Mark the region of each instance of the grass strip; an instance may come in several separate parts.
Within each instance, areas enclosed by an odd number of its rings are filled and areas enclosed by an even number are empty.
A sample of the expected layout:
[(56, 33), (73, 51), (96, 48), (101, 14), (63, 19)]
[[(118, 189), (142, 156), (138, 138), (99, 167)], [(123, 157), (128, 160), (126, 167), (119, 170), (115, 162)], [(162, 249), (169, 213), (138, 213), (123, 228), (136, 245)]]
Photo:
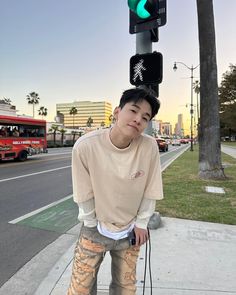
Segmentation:
[[(225, 173), (228, 178), (225, 180), (202, 180), (198, 178), (198, 147), (194, 145), (194, 151), (192, 152), (188, 150), (170, 165), (163, 173), (164, 199), (157, 202), (156, 210), (163, 216), (219, 223), (236, 225), (236, 159), (223, 153), (222, 154), (222, 162), (225, 167)], [(209, 193), (204, 190), (206, 186), (222, 187), (225, 191), (225, 194), (221, 194)]]

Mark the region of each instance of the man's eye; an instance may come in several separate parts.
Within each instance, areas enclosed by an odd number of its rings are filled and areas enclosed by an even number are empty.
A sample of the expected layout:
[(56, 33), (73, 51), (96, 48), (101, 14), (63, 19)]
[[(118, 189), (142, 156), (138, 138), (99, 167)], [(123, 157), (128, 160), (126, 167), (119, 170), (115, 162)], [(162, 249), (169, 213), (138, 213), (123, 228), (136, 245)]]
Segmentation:
[(132, 109), (131, 108), (131, 112), (136, 113), (136, 110)]
[(146, 123), (148, 120), (146, 117), (143, 117), (143, 119)]

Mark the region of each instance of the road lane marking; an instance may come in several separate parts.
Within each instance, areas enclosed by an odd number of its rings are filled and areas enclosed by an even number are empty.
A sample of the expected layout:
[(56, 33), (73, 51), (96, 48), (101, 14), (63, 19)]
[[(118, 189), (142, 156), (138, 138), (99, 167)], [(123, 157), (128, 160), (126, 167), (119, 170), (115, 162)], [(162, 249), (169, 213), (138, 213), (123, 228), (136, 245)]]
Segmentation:
[(34, 215), (35, 215), (45, 210), (61, 203), (73, 197), (71, 196), (73, 195), (68, 195), (70, 196), (64, 197), (64, 198), (57, 201), (51, 203), (45, 206), (28, 213), (13, 220), (9, 221), (9, 223), (14, 224), (15, 224), (23, 220), (33, 216)]
[(40, 157), (45, 157), (59, 155), (69, 154), (72, 155), (72, 151), (68, 152), (64, 152), (58, 153), (53, 153), (41, 154), (36, 155)]
[(61, 157), (55, 157), (50, 159), (49, 157), (49, 159), (44, 157), (40, 157), (39, 159), (30, 159), (34, 161), (27, 162), (23, 162), (25, 163), (29, 163), (33, 164), (31, 163), (35, 164), (33, 163), (45, 162), (52, 161), (56, 160), (69, 159), (72, 157), (70, 156), (65, 156)]
[(42, 156), (38, 158), (37, 158), (33, 156), (33, 158), (28, 158), (28, 160), (24, 162), (17, 163), (10, 161), (6, 163), (0, 162), (0, 167), (7, 167), (11, 168), (12, 167), (22, 165), (20, 166), (31, 164), (43, 162), (58, 160), (66, 159), (70, 159), (71, 157), (71, 155), (66, 156), (62, 157), (54, 157), (54, 155), (49, 155), (53, 158), (49, 159), (44, 157), (46, 156)]
[[(189, 146), (185, 147), (184, 146), (183, 150), (182, 150), (176, 154), (173, 158), (167, 159), (167, 161), (165, 161), (165, 162), (161, 164), (161, 172), (162, 172), (173, 162), (181, 155), (186, 151), (187, 151), (188, 148), (189, 150)], [(170, 152), (172, 152), (171, 150)]]
[(14, 177), (3, 179), (0, 180), (0, 182), (4, 182), (8, 181), (22, 178), (31, 176), (35, 176), (35, 175), (47, 173), (55, 171), (64, 169), (71, 168), (71, 165), (68, 165), (70, 166), (66, 166), (52, 169), (47, 170), (34, 173), (22, 175)]

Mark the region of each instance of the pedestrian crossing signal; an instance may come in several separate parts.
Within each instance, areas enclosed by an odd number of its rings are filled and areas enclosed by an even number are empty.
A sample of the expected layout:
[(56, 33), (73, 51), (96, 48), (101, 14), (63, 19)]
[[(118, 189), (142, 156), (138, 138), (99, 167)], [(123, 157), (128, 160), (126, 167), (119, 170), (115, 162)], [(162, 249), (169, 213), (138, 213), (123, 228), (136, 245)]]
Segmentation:
[(158, 84), (162, 82), (163, 70), (163, 57), (161, 53), (155, 52), (153, 53), (141, 54), (137, 54), (131, 57), (130, 62), (130, 82), (131, 84), (136, 86), (143, 85)]

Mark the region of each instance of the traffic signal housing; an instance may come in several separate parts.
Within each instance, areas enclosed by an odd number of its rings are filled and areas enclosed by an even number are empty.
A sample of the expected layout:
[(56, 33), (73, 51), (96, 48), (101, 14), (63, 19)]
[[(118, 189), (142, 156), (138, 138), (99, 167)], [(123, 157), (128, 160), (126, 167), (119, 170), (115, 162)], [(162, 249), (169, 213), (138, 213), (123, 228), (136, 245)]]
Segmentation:
[(158, 13), (158, 0), (128, 0), (128, 5), (133, 12), (141, 19), (147, 19), (151, 17), (157, 17)]
[(138, 33), (141, 32), (149, 30), (155, 29), (166, 24), (166, 0), (128, 0), (128, 5), (130, 9), (130, 26), (129, 30), (130, 34)]

